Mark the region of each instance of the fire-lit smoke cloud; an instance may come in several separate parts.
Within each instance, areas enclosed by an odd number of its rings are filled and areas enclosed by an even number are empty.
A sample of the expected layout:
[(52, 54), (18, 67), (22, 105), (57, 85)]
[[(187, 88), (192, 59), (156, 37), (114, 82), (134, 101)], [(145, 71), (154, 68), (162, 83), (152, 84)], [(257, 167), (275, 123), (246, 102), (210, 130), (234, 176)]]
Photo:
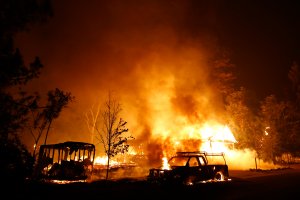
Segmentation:
[[(151, 159), (156, 160), (164, 150), (174, 146), (178, 140), (189, 150), (199, 148), (201, 136), (199, 132), (193, 132), (194, 128), (200, 130), (202, 126), (208, 122), (215, 123), (223, 117), (220, 113), (222, 106), (214, 81), (211, 79), (212, 65), (218, 46), (213, 27), (216, 19), (214, 3), (199, 1), (155, 1), (150, 1), (54, 1), (54, 17), (45, 26), (33, 28), (31, 32), (18, 35), (17, 42), (23, 52), (28, 63), (35, 55), (39, 55), (45, 66), (39, 79), (34, 81), (30, 86), (33, 90), (37, 90), (44, 94), (50, 89), (57, 87), (65, 91), (71, 92), (75, 97), (75, 101), (70, 104), (53, 123), (48, 142), (53, 143), (74, 140), (91, 142), (91, 134), (87, 127), (85, 115), (88, 111), (102, 104), (106, 99), (109, 91), (113, 91), (119, 99), (123, 109), (121, 115), (127, 122), (131, 134), (136, 138), (132, 144), (136, 151), (152, 155)], [(104, 153), (103, 147), (95, 141), (98, 152)], [(34, 143), (28, 136), (28, 144)]]
[[(75, 137), (85, 138), (86, 131), (84, 123), (81, 117), (93, 104), (104, 100), (109, 90), (113, 90), (121, 99), (124, 116), (132, 127), (148, 127), (153, 128), (153, 123), (159, 123), (158, 121), (172, 120), (173, 116), (184, 116), (192, 120), (202, 120), (209, 113), (210, 109), (207, 105), (211, 102), (210, 95), (210, 89), (207, 77), (211, 67), (208, 63), (216, 48), (214, 33), (208, 28), (214, 25), (214, 6), (210, 3), (195, 3), (187, 1), (125, 1), (87, 1), (54, 1), (54, 16), (47, 24), (33, 27), (30, 31), (18, 35), (16, 45), (20, 47), (26, 62), (30, 62), (35, 55), (39, 55), (45, 67), (39, 79), (34, 81), (31, 86), (35, 89), (45, 94), (47, 90), (58, 87), (66, 91), (70, 91), (76, 98), (69, 108), (63, 111), (61, 118), (53, 125), (53, 129), (62, 128), (53, 132), (59, 131), (63, 135), (67, 134), (70, 139)], [(159, 115), (163, 120), (156, 120)], [(202, 112), (204, 106), (206, 111)], [(50, 137), (55, 137), (55, 133)]]

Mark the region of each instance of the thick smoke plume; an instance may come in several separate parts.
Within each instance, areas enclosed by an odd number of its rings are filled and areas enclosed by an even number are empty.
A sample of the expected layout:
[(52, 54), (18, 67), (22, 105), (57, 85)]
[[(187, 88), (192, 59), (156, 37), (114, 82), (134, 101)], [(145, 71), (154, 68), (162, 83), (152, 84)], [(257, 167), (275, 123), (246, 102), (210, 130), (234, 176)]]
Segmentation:
[[(25, 33), (18, 35), (17, 42), (28, 62), (34, 55), (39, 55), (45, 66), (40, 78), (32, 83), (29, 88), (44, 94), (50, 89), (57, 87), (70, 92), (75, 96), (75, 100), (62, 112), (60, 117), (52, 125), (48, 139), (49, 143), (54, 143), (72, 140), (91, 142), (91, 133), (87, 127), (85, 114), (105, 101), (109, 91), (113, 91), (122, 105), (121, 117), (127, 121), (130, 132), (136, 139), (131, 143), (135, 151), (150, 156), (150, 162), (159, 160), (164, 149), (178, 140), (187, 141), (185, 145), (189, 150), (200, 144), (199, 140), (193, 141), (187, 136), (189, 131), (187, 127), (194, 125), (199, 126), (209, 120), (217, 120), (222, 106), (217, 89), (211, 74), (216, 53), (219, 49), (213, 28), (216, 22), (215, 4), (202, 1), (147, 1), (81, 1), (54, 1), (54, 17), (49, 23)], [(101, 144), (95, 140), (97, 153), (104, 153)], [(27, 141), (28, 145), (33, 145), (33, 140), (28, 136)]]

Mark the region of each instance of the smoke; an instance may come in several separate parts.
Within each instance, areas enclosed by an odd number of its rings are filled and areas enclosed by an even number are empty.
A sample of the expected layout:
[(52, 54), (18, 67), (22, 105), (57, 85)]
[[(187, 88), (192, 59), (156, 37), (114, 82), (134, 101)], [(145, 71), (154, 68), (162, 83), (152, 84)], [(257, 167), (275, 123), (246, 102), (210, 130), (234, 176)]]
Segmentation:
[(245, 149), (241, 150), (230, 150), (226, 152), (226, 161), (228, 166), (230, 170), (240, 170), (259, 169), (277, 169), (281, 167), (272, 163), (265, 162), (262, 160), (258, 159), (255, 151), (248, 149)]
[[(45, 66), (39, 79), (32, 82), (28, 87), (34, 91), (38, 91), (43, 95), (50, 89), (57, 87), (65, 91), (71, 92), (75, 97), (75, 101), (70, 104), (53, 123), (49, 135), (48, 143), (56, 143), (70, 140), (90, 142), (91, 134), (87, 127), (85, 114), (95, 106), (101, 105), (106, 99), (108, 91), (113, 91), (119, 99), (123, 109), (121, 115), (128, 123), (129, 132), (137, 139), (131, 142), (135, 148), (143, 147), (143, 153), (150, 156), (149, 160), (153, 162), (159, 158), (164, 148), (171, 144), (175, 137), (189, 142), (183, 133), (186, 126), (205, 123), (209, 119), (216, 119), (221, 106), (210, 72), (213, 67), (211, 63), (218, 49), (214, 28), (216, 21), (216, 8), (214, 4), (203, 1), (131, 1), (125, 1), (80, 1), (54, 1), (54, 17), (49, 23), (18, 35), (17, 44), (24, 53), (25, 61), (29, 62), (32, 57), (39, 55)], [(105, 153), (99, 142), (95, 142), (97, 152)], [(33, 145), (33, 141), (29, 135), (26, 139), (29, 146)], [(190, 148), (194, 147), (192, 143), (187, 143)]]

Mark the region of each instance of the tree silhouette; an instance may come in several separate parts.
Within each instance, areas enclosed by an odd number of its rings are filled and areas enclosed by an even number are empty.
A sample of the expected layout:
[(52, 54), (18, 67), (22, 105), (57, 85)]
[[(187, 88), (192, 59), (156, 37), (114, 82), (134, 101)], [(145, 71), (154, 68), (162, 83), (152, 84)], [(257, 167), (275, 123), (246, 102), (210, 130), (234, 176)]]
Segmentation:
[(46, 131), (45, 135), (44, 144), (46, 144), (50, 128), (52, 123), (54, 119), (58, 118), (63, 108), (65, 108), (69, 102), (73, 100), (74, 98), (69, 92), (65, 92), (57, 88), (56, 89), (48, 92), (48, 100), (46, 106), (42, 107), (43, 106), (35, 106), (35, 109), (32, 110), (33, 122), (33, 129), (30, 129), (30, 132), (33, 137), (35, 142), (33, 155), (35, 158), (36, 154), (36, 149), (38, 145), (40, 139), (44, 132)]
[(72, 95), (71, 97), (71, 93), (67, 92), (65, 93), (57, 88), (53, 91), (49, 91), (48, 94), (48, 102), (42, 116), (43, 116), (44, 120), (48, 123), (46, 135), (44, 142), (44, 144), (46, 144), (50, 127), (52, 122), (54, 119), (58, 118), (59, 115), (63, 108), (65, 108), (69, 102), (73, 100), (74, 98)]
[(260, 133), (262, 132), (260, 120), (253, 112), (248, 106), (246, 101), (247, 97), (246, 93), (246, 89), (242, 87), (242, 88), (231, 93), (226, 97), (226, 102), (225, 107), (227, 122), (234, 135), (238, 142), (236, 147), (241, 149), (245, 148), (254, 149), (256, 148), (256, 142), (258, 137), (260, 137)]
[(126, 127), (127, 122), (120, 118), (119, 117), (120, 113), (122, 109), (120, 103), (116, 99), (112, 97), (111, 93), (109, 93), (107, 101), (104, 103), (104, 107), (101, 113), (102, 115), (102, 130), (96, 129), (99, 135), (99, 139), (103, 146), (107, 157), (106, 180), (108, 179), (109, 170), (110, 166), (110, 159), (119, 153), (123, 153), (128, 152), (129, 144), (127, 143), (129, 139), (135, 139), (131, 136), (124, 136), (124, 134), (129, 131)]
[(30, 153), (20, 141), (19, 135), (23, 132), (27, 121), (30, 110), (35, 108), (35, 103), (39, 96), (35, 94), (29, 94), (23, 91), (22, 87), (31, 80), (38, 77), (43, 66), (37, 56), (29, 66), (24, 65), (22, 56), (18, 48), (14, 47), (14, 40), (15, 34), (26, 29), (30, 26), (34, 24), (47, 21), (48, 18), (52, 16), (52, 9), (50, 1), (46, 0), (20, 0), (18, 1), (0, 0), (0, 58), (0, 158), (6, 158), (1, 160), (0, 170), (1, 180), (10, 180), (23, 179), (28, 167), (33, 161), (29, 159)]
[(233, 70), (235, 66), (231, 61), (229, 57), (229, 53), (224, 50), (220, 50), (216, 55), (217, 59), (214, 59), (212, 63), (212, 70), (210, 79), (211, 79), (212, 84), (216, 90), (217, 91), (222, 95), (225, 97), (230, 94), (234, 92), (234, 82), (236, 79), (236, 77)]
[(263, 142), (262, 146), (261, 155), (263, 160), (276, 162), (276, 156), (280, 156), (284, 151), (284, 141), (286, 141), (288, 132), (285, 131), (287, 126), (288, 114), (287, 112), (288, 108), (288, 103), (284, 101), (280, 101), (273, 95), (268, 95), (261, 103), (261, 116), (264, 127), (268, 127), (268, 135), (264, 134), (262, 138)]
[(299, 64), (298, 66), (297, 62), (293, 62), (293, 63), (290, 68), (288, 73), (288, 77), (291, 82), (292, 86), (292, 96), (293, 96), (292, 100), (295, 100), (298, 105), (300, 104), (300, 77)]

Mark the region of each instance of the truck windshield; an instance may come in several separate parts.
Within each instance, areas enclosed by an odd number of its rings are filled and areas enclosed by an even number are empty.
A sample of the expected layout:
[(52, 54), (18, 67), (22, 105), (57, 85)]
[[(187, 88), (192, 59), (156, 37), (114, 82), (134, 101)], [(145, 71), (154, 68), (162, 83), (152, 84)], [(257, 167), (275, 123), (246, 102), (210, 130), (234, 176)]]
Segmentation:
[(169, 161), (169, 165), (172, 167), (173, 166), (185, 166), (189, 158), (190, 157), (184, 157), (180, 156), (182, 157), (174, 156), (176, 157), (172, 157)]

